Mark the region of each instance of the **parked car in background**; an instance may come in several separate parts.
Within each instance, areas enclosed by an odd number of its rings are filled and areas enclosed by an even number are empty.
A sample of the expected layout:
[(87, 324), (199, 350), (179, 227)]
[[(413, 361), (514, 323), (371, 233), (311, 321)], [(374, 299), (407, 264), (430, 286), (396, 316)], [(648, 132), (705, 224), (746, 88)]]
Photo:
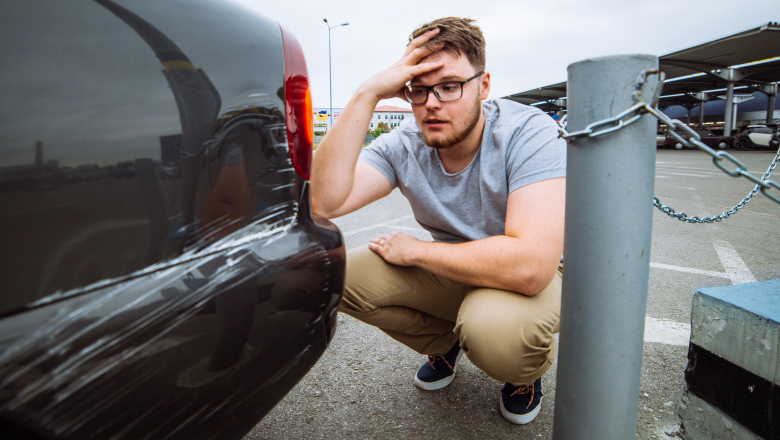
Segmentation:
[(742, 151), (755, 148), (769, 148), (771, 139), (778, 131), (778, 125), (750, 125), (741, 127), (740, 128), (735, 135), (735, 149)]
[(205, 0), (116, 1), (3, 0), (0, 28), (0, 242), (0, 439), (241, 439), (310, 370), (333, 338), (344, 280), (345, 249), (340, 231), (330, 222), (312, 217), (308, 187), (313, 135), (311, 96), (303, 51), (294, 36), (276, 22), (234, 3)]
[(666, 136), (666, 132), (662, 130), (657, 130), (656, 139), (656, 143), (657, 147), (664, 146), (665, 144)]
[[(693, 130), (700, 136), (702, 143), (712, 148), (723, 149), (729, 148), (732, 144), (732, 138), (730, 137), (716, 135), (707, 129), (697, 129), (699, 128)], [(678, 150), (683, 149), (683, 144), (678, 141), (677, 139), (670, 135), (666, 135), (664, 145), (673, 147)], [(687, 141), (690, 137), (685, 130), (675, 130), (675, 133), (679, 135)]]

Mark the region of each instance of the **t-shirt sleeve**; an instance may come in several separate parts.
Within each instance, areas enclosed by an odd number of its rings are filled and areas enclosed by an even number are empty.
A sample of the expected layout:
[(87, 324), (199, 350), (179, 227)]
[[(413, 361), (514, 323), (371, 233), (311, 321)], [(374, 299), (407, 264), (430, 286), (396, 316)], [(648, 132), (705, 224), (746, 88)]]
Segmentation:
[(399, 159), (399, 149), (403, 149), (403, 145), (395, 129), (393, 132), (387, 133), (380, 136), (369, 145), (361, 150), (359, 157), (359, 161), (363, 162), (373, 167), (382, 173), (388, 180), (393, 188), (397, 187), (398, 181), (396, 170), (396, 165)]
[(509, 193), (521, 187), (544, 180), (566, 176), (566, 141), (558, 137), (557, 125), (554, 120), (542, 112), (535, 111), (522, 123), (516, 125), (503, 135), (510, 137), (507, 146), (507, 170), (507, 181)]

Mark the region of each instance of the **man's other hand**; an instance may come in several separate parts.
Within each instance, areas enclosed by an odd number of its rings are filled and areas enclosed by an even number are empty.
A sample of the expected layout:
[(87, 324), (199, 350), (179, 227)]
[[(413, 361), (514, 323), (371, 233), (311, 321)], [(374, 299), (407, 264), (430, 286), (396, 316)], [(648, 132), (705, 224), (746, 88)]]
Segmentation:
[(369, 241), (369, 248), (383, 258), (386, 262), (401, 266), (413, 266), (413, 256), (416, 250), (423, 246), (423, 242), (412, 236), (399, 232), (389, 234), (385, 234)]
[(420, 47), (425, 43), (439, 34), (439, 30), (435, 29), (421, 35), (410, 42), (400, 60), (385, 70), (370, 78), (364, 82), (360, 89), (365, 92), (369, 92), (375, 95), (379, 100), (397, 97), (406, 100), (403, 90), (407, 82), (420, 75), (439, 69), (444, 65), (442, 61), (419, 62), (423, 59), (442, 48), (443, 44), (437, 44), (432, 47)]

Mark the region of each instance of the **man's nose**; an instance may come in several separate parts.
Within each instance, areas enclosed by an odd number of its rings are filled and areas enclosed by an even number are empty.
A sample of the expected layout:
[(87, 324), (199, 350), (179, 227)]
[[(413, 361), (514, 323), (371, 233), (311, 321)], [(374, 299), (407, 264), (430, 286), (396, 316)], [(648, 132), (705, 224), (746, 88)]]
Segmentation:
[(432, 89), (430, 89), (429, 91), (428, 89), (427, 99), (425, 103), (426, 108), (431, 109), (437, 109), (441, 107), (441, 102), (437, 97)]

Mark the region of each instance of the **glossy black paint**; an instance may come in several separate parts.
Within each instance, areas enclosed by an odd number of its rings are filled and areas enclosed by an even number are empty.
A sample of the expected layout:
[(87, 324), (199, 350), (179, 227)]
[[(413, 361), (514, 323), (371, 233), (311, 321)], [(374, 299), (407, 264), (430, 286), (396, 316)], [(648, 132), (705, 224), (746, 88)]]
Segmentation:
[(284, 119), (284, 61), (279, 24), (231, 3), (201, 0), (189, 1), (32, 0), (23, 2), (3, 1), (0, 16), (0, 241), (0, 435), (36, 434), (48, 438), (130, 438), (240, 438), (293, 387), (323, 353), (336, 328), (336, 306), (343, 289), (345, 252), (341, 235), (335, 225), (311, 217), (307, 187), (290, 166)]

